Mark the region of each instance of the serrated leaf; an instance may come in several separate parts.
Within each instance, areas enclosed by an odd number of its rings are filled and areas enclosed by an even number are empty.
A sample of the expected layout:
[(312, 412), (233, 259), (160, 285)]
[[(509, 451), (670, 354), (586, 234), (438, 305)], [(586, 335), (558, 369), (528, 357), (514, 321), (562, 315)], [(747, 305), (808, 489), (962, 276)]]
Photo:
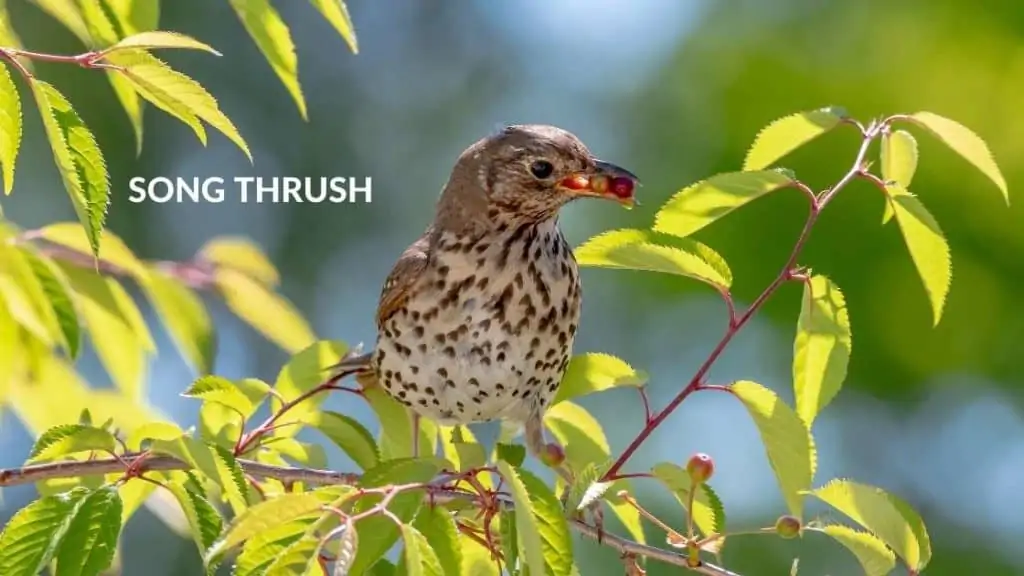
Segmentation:
[(133, 451), (141, 451), (143, 443), (148, 440), (174, 440), (183, 435), (184, 431), (174, 423), (156, 421), (158, 422), (149, 422), (134, 429), (129, 435), (126, 443), (129, 449)]
[(423, 506), (417, 515), (413, 525), (426, 539), (428, 545), (436, 555), (440, 569), (440, 575), (454, 575), (459, 573), (462, 562), (462, 551), (458, 541), (458, 532), (453, 518), (447, 510), (439, 506)]
[(227, 407), (245, 418), (249, 417), (254, 409), (253, 403), (234, 383), (223, 377), (209, 375), (201, 377), (195, 381), (183, 392), (182, 396), (200, 399), (206, 402), (213, 402)]
[[(462, 565), (459, 576), (501, 576), (498, 564), (491, 556), (489, 550), (474, 540), (466, 536), (460, 536), (459, 540), (462, 553)], [(511, 546), (515, 547), (517, 543), (513, 542)]]
[[(373, 515), (358, 521), (356, 527), (360, 535), (360, 544), (355, 558), (350, 569), (352, 574), (361, 574), (380, 559), (400, 538), (399, 530), (391, 519), (380, 515)], [(403, 458), (383, 462), (365, 473), (360, 484), (361, 488), (372, 488), (401, 484), (430, 482), (441, 469), (441, 463), (434, 459), (422, 459)], [(422, 491), (408, 491), (397, 495), (391, 501), (387, 509), (403, 524), (411, 522), (423, 504), (424, 496)], [(362, 498), (355, 505), (353, 513), (358, 513), (367, 510), (380, 503), (381, 497), (374, 495)]]
[(398, 567), (402, 571), (399, 573), (411, 576), (444, 576), (445, 572), (435, 551), (422, 533), (411, 525), (403, 524), (400, 529), (405, 544), (401, 562)]
[(358, 39), (350, 16), (344, 0), (311, 0), (311, 2), (346, 42), (353, 53), (358, 55)]
[(590, 239), (575, 250), (575, 257), (581, 266), (659, 272), (687, 277), (704, 282), (720, 290), (728, 289), (732, 281), (732, 274), (723, 258), (706, 245), (687, 238), (679, 238), (645, 230), (621, 229), (604, 233)]
[[(880, 152), (882, 180), (896, 182), (905, 188), (909, 188), (918, 165), (918, 149), (916, 140), (909, 132), (902, 130), (896, 130), (884, 134), (881, 140)], [(885, 207), (882, 223), (886, 225), (893, 215), (891, 204), (887, 201)]]
[(105, 161), (92, 133), (74, 110), (69, 102), (54, 86), (35, 78), (31, 84), (57, 166), (80, 221), (87, 233), (92, 255), (99, 256), (101, 233), (104, 227), (109, 200), (109, 181)]
[(808, 427), (812, 426), (816, 417), (838, 393), (846, 376), (852, 345), (850, 323), (844, 295), (828, 277), (817, 275), (805, 283), (801, 309), (794, 346), (793, 378), (797, 413)]
[(641, 371), (637, 371), (626, 362), (614, 356), (602, 353), (586, 353), (573, 356), (562, 379), (552, 404), (621, 386), (643, 386), (648, 381), (648, 375)]
[(51, 319), (60, 337), (61, 343), (71, 359), (77, 358), (81, 340), (81, 328), (77, 312), (71, 298), (69, 285), (61, 270), (29, 249), (23, 249), (21, 253), (38, 282), (42, 292), (46, 299), (46, 307), (51, 312), (47, 314)]
[(203, 494), (179, 482), (165, 482), (165, 486), (177, 500), (189, 524), (192, 536), (201, 555), (204, 555), (217, 539), (223, 529), (223, 518)]
[[(708, 536), (712, 534), (724, 534), (726, 527), (725, 511), (716, 493), (707, 484), (700, 485), (693, 497), (692, 515), (694, 523), (704, 536)], [(672, 463), (662, 462), (653, 466), (650, 472), (670, 490), (684, 511), (688, 508), (689, 496), (693, 486), (688, 473), (681, 467)]]
[(269, 339), (289, 353), (295, 354), (314, 343), (316, 338), (309, 325), (292, 303), (282, 296), (246, 274), (234, 270), (222, 268), (215, 273), (215, 282), (229, 309), (235, 314)]
[(20, 323), (47, 346), (57, 345), (63, 348), (72, 359), (77, 355), (80, 341), (80, 327), (76, 309), (70, 297), (70, 289), (62, 272), (49, 260), (37, 255), (31, 247), (0, 247), (0, 268), (6, 277), (1, 280), (0, 293), (7, 300), (12, 312)]
[[(413, 416), (411, 411), (378, 387), (363, 389), (364, 398), (376, 415), (381, 428), (379, 444), (381, 459), (385, 461), (396, 458), (406, 458), (413, 454)], [(436, 451), (437, 437), (437, 425), (428, 419), (419, 418), (419, 453), (432, 454)]]
[(116, 441), (113, 435), (107, 430), (97, 427), (79, 424), (66, 424), (53, 427), (42, 434), (37, 440), (30, 453), (29, 460), (35, 462), (49, 460), (75, 453), (93, 451), (113, 452), (116, 447)]
[(509, 444), (498, 442), (495, 447), (496, 458), (507, 463), (515, 467), (521, 466), (525, 459), (526, 455), (526, 450), (524, 446), (520, 444)]
[(20, 98), (17, 87), (12, 80), (6, 61), (0, 68), (0, 167), (2, 167), (4, 191), (7, 196), (13, 191), (15, 165), (21, 143), (22, 133), (22, 114)]
[[(330, 376), (328, 369), (342, 358), (349, 348), (343, 341), (317, 341), (309, 344), (291, 358), (279, 372), (274, 387), (277, 393), (271, 407), (276, 410), (281, 406), (281, 402), (289, 402), (295, 400), (325, 382)], [(323, 401), (327, 394), (317, 394), (291, 408), (288, 413), (288, 419), (305, 423)], [(298, 430), (298, 426), (281, 427), (273, 432), (275, 436), (294, 436)]]
[(77, 507), (90, 491), (84, 488), (76, 488), (68, 492), (44, 497), (32, 502), (14, 514), (0, 533), (0, 574), (7, 576), (36, 576), (42, 572), (50, 562), (57, 549), (62, 538), (65, 533)]
[(871, 534), (855, 530), (846, 526), (833, 524), (824, 526), (820, 531), (834, 539), (854, 554), (864, 571), (866, 576), (887, 576), (895, 567), (895, 557), (892, 551), (880, 540)]
[(886, 188), (893, 211), (906, 245), (927, 293), (932, 309), (933, 325), (937, 325), (941, 319), (952, 278), (952, 261), (949, 246), (939, 225), (932, 215), (916, 196), (895, 183), (887, 183)]
[(182, 356), (193, 370), (200, 375), (208, 374), (212, 371), (217, 348), (216, 332), (208, 312), (199, 296), (190, 288), (157, 268), (152, 268), (141, 284), (154, 308)]
[[(0, 301), (4, 302), (9, 313), (15, 322), (29, 333), (39, 339), (40, 343), (46, 346), (54, 344), (52, 332), (47, 329), (46, 323), (40, 316), (39, 312), (30, 297), (16, 278), (12, 276), (9, 270), (0, 269)], [(4, 254), (0, 253), (0, 262), (7, 264), (7, 262), (2, 262)]]
[(923, 127), (988, 177), (1001, 191), (1005, 201), (1009, 204), (1008, 186), (986, 142), (974, 132), (960, 123), (930, 112), (919, 112), (908, 117), (908, 119), (918, 125)]
[(146, 31), (154, 30), (158, 27), (160, 11), (160, 0), (104, 0), (105, 5), (116, 22), (124, 37)]
[(809, 429), (796, 413), (771, 390), (757, 383), (749, 381), (739, 381), (730, 386), (731, 392), (743, 402), (757, 427), (766, 451), (769, 462), (775, 474), (790, 513), (797, 518), (802, 518), (803, 508), (803, 493), (810, 489), (816, 468), (816, 450)]
[(248, 146), (234, 125), (220, 109), (216, 99), (197, 82), (189, 77), (174, 70), (161, 60), (141, 50), (125, 50), (109, 55), (106, 60), (122, 68), (121, 73), (128, 77), (135, 88), (143, 98), (189, 125), (205, 145), (205, 132), (195, 119), (202, 119), (221, 132), (241, 149), (251, 162), (252, 156)]
[(231, 521), (223, 537), (211, 546), (205, 555), (207, 561), (266, 531), (304, 517), (321, 510), (325, 504), (322, 499), (309, 492), (302, 493), (287, 493), (258, 503), (248, 508)]
[(277, 286), (280, 281), (280, 274), (274, 265), (260, 248), (248, 239), (236, 237), (217, 237), (208, 242), (197, 252), (197, 259), (208, 262), (217, 266), (234, 269), (245, 273), (269, 287)]
[(793, 176), (777, 169), (752, 172), (735, 172), (720, 174), (682, 189), (669, 199), (657, 213), (654, 226), (655, 231), (682, 237), (689, 236), (739, 208), (769, 193), (792, 185), (794, 181)]
[(531, 574), (550, 574), (554, 576), (571, 576), (573, 568), (573, 545), (567, 522), (558, 500), (545, 483), (530, 472), (521, 468), (514, 468), (504, 461), (498, 461), (497, 466), (501, 475), (506, 481), (515, 503), (516, 523), (520, 538), (520, 553)]
[(809, 493), (841, 512), (883, 541), (913, 569), (920, 573), (931, 559), (930, 542), (922, 520), (908, 505), (880, 488), (842, 479), (836, 479)]
[(116, 488), (109, 486), (93, 491), (82, 500), (62, 539), (56, 558), (57, 569), (54, 576), (92, 576), (100, 573), (109, 567), (114, 556), (121, 530), (122, 510), (123, 504)]
[(366, 470), (373, 468), (379, 463), (380, 454), (373, 436), (363, 425), (351, 417), (331, 411), (324, 411), (313, 414), (310, 424), (319, 430), (344, 451), (361, 469)]
[(302, 575), (311, 576), (324, 573), (320, 570), (317, 559), (325, 540), (320, 535), (322, 526), (333, 519), (331, 514), (325, 514), (309, 526), (299, 539), (289, 545), (268, 565), (264, 574), (266, 576), (287, 576)]
[[(105, 229), (101, 236), (101, 246), (99, 259), (125, 271), (136, 278), (144, 277), (146, 273), (146, 268), (122, 239), (109, 231)], [(81, 225), (73, 222), (59, 222), (39, 229), (29, 234), (30, 237), (58, 245), (86, 255), (90, 253), (89, 239)]]
[(261, 445), (302, 466), (317, 469), (323, 469), (327, 467), (327, 459), (325, 449), (318, 444), (297, 441), (293, 438), (278, 437), (262, 443)]
[[(487, 464), (488, 457), (487, 452), (468, 428), (463, 426), (456, 425), (454, 426), (439, 426), (438, 435), (444, 457), (451, 463), (454, 470), (464, 472), (482, 467)], [(477, 480), (487, 489), (493, 488), (492, 478), (490, 474), (477, 475)], [(471, 489), (471, 485), (461, 479), (457, 484), (467, 489)]]
[(269, 0), (230, 0), (230, 4), (236, 12), (245, 28), (295, 102), (303, 119), (307, 119), (306, 105), (298, 77), (298, 61), (291, 35), (287, 25)]
[(173, 48), (198, 50), (208, 52), (217, 56), (223, 55), (210, 46), (191, 37), (177, 32), (153, 30), (137, 33), (122, 39), (100, 52), (105, 55), (115, 51), (132, 48), (137, 49), (146, 49)]
[(836, 107), (828, 107), (820, 109), (796, 113), (773, 121), (761, 131), (748, 151), (743, 166), (744, 171), (761, 170), (770, 166), (781, 158), (839, 125), (847, 115), (843, 109)]
[(207, 444), (188, 436), (182, 436), (174, 440), (154, 439), (149, 447), (152, 453), (169, 455), (187, 464), (215, 482), (221, 489), (226, 499), (237, 514), (246, 508), (247, 500), (247, 485), (241, 470), (231, 453), (218, 446)]

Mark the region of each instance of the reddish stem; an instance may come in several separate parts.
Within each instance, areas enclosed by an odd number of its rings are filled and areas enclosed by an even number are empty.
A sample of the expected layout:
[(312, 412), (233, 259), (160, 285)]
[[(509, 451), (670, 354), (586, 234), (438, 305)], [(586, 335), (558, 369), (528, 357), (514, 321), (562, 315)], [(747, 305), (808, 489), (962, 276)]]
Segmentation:
[[(735, 319), (735, 313), (730, 307), (730, 322), (724, 334), (708, 357), (699, 368), (686, 387), (675, 396), (666, 407), (653, 416), (603, 476), (602, 481), (608, 481), (623, 477), (617, 474), (638, 449), (650, 436), (678, 407), (688, 397), (694, 392), (707, 387), (703, 382), (708, 372), (735, 336), (783, 283), (793, 279), (797, 261), (823, 208), (851, 181), (864, 173), (863, 167), (866, 155), (874, 139), (880, 132), (884, 123), (873, 123), (862, 130), (862, 143), (852, 167), (835, 185), (818, 196), (804, 184), (798, 182), (793, 185), (807, 196), (809, 203), (809, 213), (802, 230), (786, 262), (776, 277), (741, 316)], [(725, 302), (732, 302), (730, 297)]]

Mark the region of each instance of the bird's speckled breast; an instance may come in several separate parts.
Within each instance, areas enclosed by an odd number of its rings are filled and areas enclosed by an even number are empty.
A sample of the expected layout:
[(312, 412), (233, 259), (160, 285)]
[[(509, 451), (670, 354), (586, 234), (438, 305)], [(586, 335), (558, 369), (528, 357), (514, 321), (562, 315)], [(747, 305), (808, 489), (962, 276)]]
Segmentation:
[(425, 416), (446, 425), (504, 419), (523, 421), (551, 402), (568, 364), (581, 310), (581, 291), (577, 264), (554, 220), (535, 225), (514, 227), (479, 240), (450, 234), (441, 237), (425, 270), (402, 309), (387, 320), (378, 339), (375, 361), (381, 383), (394, 398)]

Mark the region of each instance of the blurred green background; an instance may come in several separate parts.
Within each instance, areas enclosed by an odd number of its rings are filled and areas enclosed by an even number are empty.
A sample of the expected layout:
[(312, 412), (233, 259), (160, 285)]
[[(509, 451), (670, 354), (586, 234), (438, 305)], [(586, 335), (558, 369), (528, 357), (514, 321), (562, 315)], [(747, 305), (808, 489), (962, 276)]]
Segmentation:
[[(519, 2), (349, 1), (362, 52), (356, 57), (307, 2), (276, 2), (296, 40), (310, 120), (305, 122), (225, 0), (163, 1), (160, 29), (180, 31), (216, 46), (225, 57), (174, 51), (162, 57), (206, 86), (252, 146), (255, 166), (218, 133), (204, 150), (187, 127), (148, 106), (144, 152), (137, 158), (129, 124), (103, 75), (66, 65), (37, 63), (37, 71), (64, 91), (96, 134), (109, 162), (114, 196), (108, 225), (144, 258), (185, 259), (215, 234), (244, 234), (260, 242), (283, 272), (283, 292), (298, 304), (320, 337), (372, 344), (374, 303), (396, 255), (421, 232), (452, 163), (465, 146), (504, 123), (555, 123), (580, 135), (598, 155), (630, 168), (643, 178), (642, 207), (627, 213), (603, 202), (569, 207), (562, 224), (573, 245), (612, 227), (648, 225), (669, 194), (698, 179), (737, 168), (759, 128), (783, 114), (835, 104), (863, 120), (882, 114), (928, 110), (962, 121), (988, 140), (1010, 184), (1013, 206), (1007, 210), (994, 186), (940, 144), (920, 136), (921, 164), (913, 186), (948, 234), (955, 273), (944, 319), (932, 329), (929, 306), (895, 224), (881, 225), (883, 199), (872, 187), (855, 182), (828, 208), (800, 262), (832, 277), (846, 294), (855, 342), (846, 389), (816, 423), (820, 482), (840, 475), (884, 487), (908, 499), (926, 519), (936, 553), (927, 575), (1024, 575), (1024, 300), (1018, 296), (1024, 277), (1024, 202), (1016, 200), (1023, 177), (1024, 6), (1017, 0), (702, 1), (524, 0)], [(661, 406), (688, 380), (722, 333), (724, 308), (713, 292), (692, 282), (658, 275), (586, 269), (584, 318), (576, 350), (613, 353), (652, 374), (651, 401)], [(726, 395), (696, 395), (686, 403), (631, 463), (636, 471), (666, 458), (681, 463), (695, 450), (709, 452), (718, 463), (715, 482), (733, 528), (767, 526), (784, 508), (755, 429), (740, 404)], [(373, 196), (370, 204), (129, 203), (129, 177), (372, 176)], [(797, 192), (786, 192), (758, 201), (698, 234), (731, 262), (738, 301), (748, 304), (777, 273), (799, 231), (806, 205)], [(712, 370), (711, 380), (756, 379), (790, 399), (792, 347), (800, 288), (787, 285)], [(7, 216), (25, 228), (74, 218), (33, 106), (25, 100), (26, 133), (15, 194), (3, 203)], [(801, 575), (857, 575), (854, 557), (832, 542), (812, 536), (796, 542), (739, 536), (726, 545), (725, 565), (745, 575), (788, 574), (793, 557), (801, 556)], [(171, 532), (150, 510), (141, 510), (125, 532), (124, 575), (167, 576), (199, 573), (194, 543)], [(219, 374), (272, 379), (287, 356), (236, 319), (218, 302), (209, 300), (220, 329)], [(841, 128), (782, 162), (815, 188), (828, 186), (850, 167), (859, 140), (853, 131)], [(149, 384), (152, 405), (190, 426), (196, 419), (196, 403), (178, 396), (192, 377), (162, 330)], [(23, 0), (8, 1), (14, 24), (29, 50), (71, 54), (83, 49), (65, 29)], [(621, 450), (640, 427), (643, 412), (634, 394), (621, 390), (583, 400), (604, 424), (615, 451)], [(4, 418), (0, 432), (0, 467), (23, 462), (32, 439), (12, 418)], [(583, 574), (622, 574), (613, 552), (582, 542)], [(640, 497), (677, 527), (683, 518), (666, 493), (651, 484)], [(0, 515), (4, 520), (31, 497), (31, 488), (5, 490)], [(372, 424), (368, 411), (345, 397), (327, 402)], [(81, 368), (98, 386), (108, 379), (89, 354)], [(650, 564), (650, 574), (668, 574), (666, 567)]]

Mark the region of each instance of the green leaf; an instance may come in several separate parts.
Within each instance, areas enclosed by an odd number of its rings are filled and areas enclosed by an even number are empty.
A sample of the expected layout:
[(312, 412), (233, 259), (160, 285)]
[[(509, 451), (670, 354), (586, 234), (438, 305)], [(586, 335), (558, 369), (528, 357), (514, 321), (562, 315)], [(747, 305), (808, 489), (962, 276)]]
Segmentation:
[[(99, 259), (125, 271), (138, 279), (144, 277), (147, 269), (127, 246), (122, 239), (110, 232), (105, 230), (101, 236), (101, 247), (99, 255)], [(29, 234), (29, 237), (43, 240), (88, 255), (91, 249), (89, 237), (79, 224), (72, 222), (61, 222), (46, 226)]]
[(29, 461), (36, 462), (55, 459), (59, 457), (81, 452), (93, 451), (112, 452), (116, 449), (116, 441), (113, 435), (107, 430), (97, 427), (79, 424), (66, 424), (56, 426), (49, 429), (38, 438), (29, 456)]
[(743, 171), (761, 170), (770, 166), (781, 158), (839, 125), (847, 116), (845, 110), (837, 107), (827, 107), (821, 109), (801, 112), (778, 119), (772, 122), (759, 133), (745, 157)]
[(302, 118), (307, 119), (306, 105), (298, 78), (298, 61), (291, 35), (287, 25), (269, 0), (230, 0), (231, 5), (238, 15), (243, 25), (267, 60), (276, 74), (296, 103)]
[(189, 524), (192, 536), (201, 555), (205, 555), (208, 549), (214, 544), (221, 532), (223, 525), (223, 519), (216, 509), (206, 498), (203, 494), (189, 486), (180, 482), (164, 482), (167, 488), (177, 500)]
[(931, 546), (923, 521), (907, 504), (879, 488), (843, 479), (835, 479), (809, 493), (844, 514), (883, 541), (915, 571), (920, 572), (926, 567), (931, 557)]
[(204, 245), (197, 254), (197, 259), (214, 265), (232, 269), (245, 273), (269, 287), (277, 286), (280, 282), (279, 272), (263, 251), (248, 239), (236, 237), (219, 237), (211, 240)]
[(89, 492), (86, 488), (77, 488), (68, 492), (44, 497), (34, 501), (14, 514), (0, 533), (0, 574), (7, 576), (35, 576), (42, 573), (53, 557), (74, 516), (74, 512)]
[(851, 329), (845, 299), (839, 288), (828, 277), (817, 275), (805, 283), (801, 309), (794, 346), (793, 372), (796, 408), (801, 418), (810, 428), (819, 413), (826, 407), (839, 391), (845, 378), (852, 347)]
[(227, 500), (237, 514), (246, 508), (248, 488), (243, 474), (232, 454), (221, 447), (204, 443), (188, 436), (182, 436), (174, 440), (153, 439), (149, 450), (156, 454), (166, 454), (182, 461), (218, 484)]
[(31, 250), (22, 249), (21, 254), (37, 280), (42, 293), (45, 297), (46, 301), (44, 308), (45, 315), (48, 316), (60, 337), (60, 341), (71, 359), (77, 358), (81, 340), (81, 328), (77, 312), (70, 295), (70, 288), (66, 279), (62, 272), (47, 259), (42, 258)]
[(778, 169), (752, 172), (736, 172), (720, 174), (685, 188), (677, 193), (665, 203), (656, 216), (654, 230), (681, 237), (689, 236), (744, 205), (769, 193), (792, 185), (796, 181), (788, 174)]
[(102, 153), (91, 132), (71, 106), (70, 102), (53, 86), (36, 78), (31, 84), (56, 163), (79, 219), (86, 230), (93, 256), (99, 256), (101, 233), (104, 227), (109, 199), (109, 183), (106, 165)]
[(90, 36), (82, 17), (81, 12), (75, 0), (30, 0), (40, 8), (58, 21), (84, 42), (89, 40)]
[[(703, 484), (695, 492), (691, 513), (696, 526), (705, 537), (713, 534), (724, 534), (726, 529), (726, 520), (725, 513), (720, 500), (710, 486)], [(688, 509), (689, 495), (693, 487), (689, 474), (681, 467), (672, 463), (662, 462), (653, 466), (651, 472), (673, 495), (684, 509)]]
[(1005, 201), (1009, 204), (1008, 186), (988, 146), (982, 138), (965, 126), (955, 121), (930, 112), (919, 112), (908, 117), (910, 121), (924, 128), (962, 157), (973, 165), (992, 181), (1001, 191)]
[(311, 2), (346, 42), (353, 53), (358, 55), (358, 41), (354, 27), (345, 2), (344, 0), (310, 0)]
[[(412, 453), (413, 427), (413, 420), (411, 411), (390, 396), (381, 387), (363, 388), (364, 397), (377, 417), (381, 430), (379, 444), (382, 460), (411, 457)], [(421, 453), (435, 453), (437, 440), (437, 426), (428, 419), (422, 417), (419, 421), (419, 446)]]
[(771, 466), (774, 471), (787, 506), (793, 516), (801, 519), (803, 511), (803, 493), (810, 489), (816, 468), (816, 450), (809, 429), (796, 413), (771, 390), (757, 383), (749, 381), (739, 381), (730, 386), (731, 392), (742, 401), (757, 426)]
[(168, 275), (158, 268), (152, 268), (141, 284), (167, 331), (185, 360), (197, 374), (207, 374), (212, 371), (217, 349), (216, 332), (208, 312), (202, 301), (194, 291), (177, 279)]
[[(452, 464), (454, 470), (464, 472), (485, 466), (488, 458), (487, 453), (470, 430), (463, 426), (457, 425), (453, 426), (440, 426), (438, 433), (444, 457)], [(493, 487), (490, 475), (481, 475), (476, 478), (487, 488)], [(460, 481), (460, 485), (465, 483)]]
[(338, 446), (363, 470), (368, 470), (376, 466), (380, 460), (380, 454), (373, 436), (363, 425), (351, 417), (331, 411), (313, 413), (310, 424), (319, 430)]
[(177, 32), (165, 31), (144, 31), (124, 38), (100, 52), (104, 55), (120, 50), (132, 48), (139, 49), (146, 49), (173, 48), (198, 50), (208, 52), (217, 56), (223, 55), (210, 46), (191, 37)]
[(821, 531), (834, 539), (854, 554), (864, 571), (866, 576), (887, 576), (895, 567), (895, 557), (892, 551), (880, 540), (871, 534), (855, 530), (846, 526), (833, 524), (824, 526)]
[(732, 274), (723, 258), (704, 244), (685, 238), (678, 238), (648, 231), (629, 229), (621, 229), (604, 233), (590, 239), (575, 250), (575, 256), (580, 265), (585, 266), (667, 273), (692, 278), (709, 284), (719, 290), (728, 289), (732, 281)]
[(648, 375), (631, 367), (628, 363), (614, 356), (602, 353), (584, 353), (572, 357), (551, 405), (575, 398), (621, 386), (639, 387), (645, 385), (648, 379)]
[(322, 526), (333, 519), (331, 514), (325, 514), (309, 526), (299, 539), (289, 545), (267, 566), (265, 576), (283, 576), (304, 575), (311, 576), (322, 573), (317, 562), (317, 558), (324, 544), (324, 540), (321, 536)]
[(308, 324), (291, 302), (248, 275), (234, 270), (222, 268), (215, 273), (215, 282), (224, 299), (226, 304), (231, 311), (273, 342), (288, 352), (294, 354), (314, 343), (316, 338)]
[[(329, 377), (328, 369), (342, 358), (347, 351), (347, 345), (339, 341), (318, 341), (307, 346), (300, 352), (294, 355), (280, 371), (274, 385), (277, 394), (272, 406), (275, 410), (279, 408), (282, 402), (290, 402), (295, 400), (324, 383)], [(315, 412), (328, 394), (322, 393), (311, 397), (291, 408), (288, 413), (288, 419), (305, 423)], [(298, 429), (294, 426), (280, 428), (274, 431), (274, 436), (294, 436)]]
[(428, 546), (437, 557), (441, 575), (453, 575), (459, 573), (462, 562), (462, 551), (458, 541), (458, 532), (453, 518), (447, 510), (439, 506), (423, 506), (418, 514), (414, 522), (415, 529), (425, 536)]
[(216, 99), (193, 79), (174, 70), (161, 60), (141, 50), (125, 50), (109, 55), (106, 60), (123, 68), (120, 72), (130, 79), (133, 86), (143, 98), (190, 126), (205, 146), (205, 132), (196, 119), (202, 119), (221, 132), (239, 147), (251, 162), (252, 156), (247, 144), (234, 125), (220, 109)]
[(210, 402), (222, 405), (236, 412), (244, 417), (248, 417), (255, 408), (250, 400), (235, 384), (223, 377), (209, 375), (201, 377), (191, 384), (187, 390), (183, 392), (182, 396), (200, 399), (206, 402)]
[(894, 214), (912, 259), (922, 280), (932, 308), (933, 325), (937, 325), (941, 319), (952, 278), (952, 261), (949, 246), (939, 225), (932, 215), (916, 196), (897, 184), (887, 182), (886, 189)]
[[(39, 339), (40, 343), (46, 346), (54, 344), (52, 332), (47, 329), (46, 322), (40, 317), (40, 313), (30, 297), (25, 291), (23, 287), (11, 273), (9, 269), (0, 269), (0, 299), (6, 303), (6, 307), (15, 322), (22, 327), (29, 333)], [(10, 258), (2, 258), (6, 255), (0, 252), (0, 263), (9, 264)]]
[(57, 569), (54, 576), (93, 576), (99, 574), (110, 566), (114, 556), (121, 530), (122, 510), (123, 505), (117, 489), (112, 486), (107, 486), (90, 493), (81, 502), (62, 539), (56, 558)]
[(496, 458), (509, 464), (515, 467), (520, 467), (524, 461), (526, 456), (526, 450), (524, 446), (519, 444), (509, 444), (498, 442), (495, 447), (496, 449)]
[[(483, 546), (474, 540), (464, 535), (459, 538), (460, 546), (462, 553), (462, 566), (458, 576), (501, 576), (501, 572), (497, 563), (491, 556), (491, 553)], [(512, 546), (516, 547), (516, 542), (512, 542)]]
[[(883, 134), (880, 148), (881, 170), (883, 180), (896, 182), (905, 188), (909, 188), (918, 165), (918, 148), (916, 140), (909, 132), (902, 130), (897, 130)], [(886, 201), (882, 224), (886, 224), (893, 217), (892, 206)]]
[(110, 13), (115, 19), (124, 37), (146, 31), (155, 30), (159, 25), (160, 0), (103, 0)]
[(503, 461), (498, 461), (497, 466), (501, 475), (506, 481), (513, 497), (517, 529), (520, 536), (520, 553), (531, 574), (550, 574), (554, 576), (571, 576), (573, 569), (573, 545), (567, 522), (558, 500), (543, 481), (525, 469), (515, 468)]
[[(361, 537), (357, 553), (350, 570), (351, 574), (361, 574), (380, 559), (397, 541), (400, 536), (399, 530), (391, 519), (380, 515), (372, 515), (357, 522), (356, 527)], [(360, 484), (360, 488), (374, 488), (393, 485), (430, 482), (440, 470), (442, 464), (434, 459), (422, 459), (402, 458), (383, 462), (365, 473)], [(412, 490), (395, 495), (388, 506), (388, 510), (404, 524), (411, 522), (423, 504), (424, 491)], [(359, 499), (352, 513), (358, 513), (371, 509), (382, 501), (378, 494)]]
[(2, 166), (5, 194), (9, 195), (13, 189), (15, 165), (21, 143), (22, 133), (22, 114), (20, 98), (17, 87), (12, 79), (6, 63), (0, 66), (0, 168)]
[(175, 440), (184, 434), (183, 430), (175, 424), (170, 422), (165, 422), (157, 421), (144, 424), (131, 432), (126, 443), (129, 449), (133, 451), (141, 451), (144, 442), (148, 440), (161, 440), (170, 441)]
[(401, 534), (405, 543), (402, 560), (398, 567), (401, 573), (410, 576), (444, 576), (445, 572), (436, 553), (423, 533), (412, 526), (404, 523), (400, 528)]
[(223, 537), (207, 550), (205, 557), (207, 561), (256, 536), (279, 525), (283, 525), (322, 510), (325, 505), (323, 499), (310, 492), (287, 493), (258, 503), (248, 508), (232, 520)]

